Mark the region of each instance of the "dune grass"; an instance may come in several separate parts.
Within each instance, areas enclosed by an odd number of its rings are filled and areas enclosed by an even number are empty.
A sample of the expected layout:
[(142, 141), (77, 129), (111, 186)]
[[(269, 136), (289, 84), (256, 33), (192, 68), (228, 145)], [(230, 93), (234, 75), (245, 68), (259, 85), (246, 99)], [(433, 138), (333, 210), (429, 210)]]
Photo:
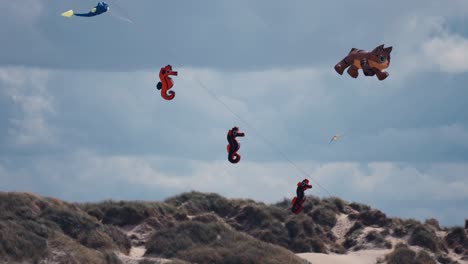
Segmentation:
[(285, 249), (274, 245), (259, 241), (248, 235), (237, 232), (224, 224), (216, 223), (205, 223), (193, 221), (186, 221), (175, 224), (173, 227), (164, 228), (156, 232), (150, 239), (147, 244), (147, 250), (146, 254), (149, 256), (158, 256), (166, 258), (172, 258), (176, 257), (182, 260), (194, 263), (211, 263), (215, 264), (220, 263), (269, 263), (273, 264), (294, 263), (304, 263), (304, 261)]

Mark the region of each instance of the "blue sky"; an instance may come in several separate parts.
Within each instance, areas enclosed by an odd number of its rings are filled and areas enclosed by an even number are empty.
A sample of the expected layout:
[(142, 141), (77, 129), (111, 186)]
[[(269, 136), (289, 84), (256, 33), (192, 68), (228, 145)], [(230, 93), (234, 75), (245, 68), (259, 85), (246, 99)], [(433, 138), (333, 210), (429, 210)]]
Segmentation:
[[(58, 14), (71, 8), (77, 11), (86, 11), (96, 4), (92, 1), (64, 1), (24, 0), (1, 2), (0, 33), (2, 45), (0, 52), (0, 191), (28, 191), (72, 201), (93, 201), (111, 198), (118, 199), (159, 200), (184, 191), (195, 190), (219, 193), (228, 197), (245, 197), (272, 203), (294, 195), (296, 182), (305, 177), (281, 153), (311, 175), (314, 188), (308, 193), (323, 196), (329, 195), (317, 182), (332, 194), (347, 200), (365, 203), (382, 210), (391, 216), (421, 219), (436, 217), (445, 225), (460, 225), (468, 215), (468, 117), (466, 110), (468, 71), (468, 33), (465, 27), (468, 16), (468, 4), (463, 0), (414, 2), (399, 1), (383, 4), (377, 1), (278, 1), (274, 0), (238, 1), (142, 1), (109, 0), (111, 12), (95, 18), (63, 18)], [(336, 74), (333, 67), (352, 47), (369, 50), (383, 43), (393, 47), (389, 76), (384, 82), (362, 76), (356, 79)], [(180, 76), (174, 77), (176, 97), (170, 102), (162, 99), (155, 89), (159, 68), (171, 63)], [(237, 124), (247, 135), (241, 141), (242, 162), (234, 166), (226, 161), (226, 131)], [(245, 125), (203, 89), (202, 84), (212, 91), (239, 116), (253, 126)], [(328, 145), (330, 137), (343, 132), (344, 136), (337, 144)], [(125, 22), (121, 17), (130, 18), (134, 23)], [(262, 137), (274, 143), (275, 147), (264, 141)]]

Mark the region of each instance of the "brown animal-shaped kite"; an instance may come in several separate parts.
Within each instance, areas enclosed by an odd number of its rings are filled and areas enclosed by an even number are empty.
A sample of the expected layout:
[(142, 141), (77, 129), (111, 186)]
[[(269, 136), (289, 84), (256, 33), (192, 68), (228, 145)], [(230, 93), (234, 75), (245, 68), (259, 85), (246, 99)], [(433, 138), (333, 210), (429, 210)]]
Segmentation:
[(385, 72), (384, 69), (388, 68), (390, 63), (390, 54), (392, 50), (392, 47), (384, 48), (384, 43), (370, 52), (369, 51), (359, 50), (355, 48), (352, 48), (348, 55), (335, 66), (335, 71), (342, 75), (345, 69), (349, 67), (347, 71), (350, 76), (356, 79), (359, 75), (358, 70), (362, 69), (365, 76), (372, 76), (376, 75), (379, 80), (385, 80), (389, 75), (389, 73)]

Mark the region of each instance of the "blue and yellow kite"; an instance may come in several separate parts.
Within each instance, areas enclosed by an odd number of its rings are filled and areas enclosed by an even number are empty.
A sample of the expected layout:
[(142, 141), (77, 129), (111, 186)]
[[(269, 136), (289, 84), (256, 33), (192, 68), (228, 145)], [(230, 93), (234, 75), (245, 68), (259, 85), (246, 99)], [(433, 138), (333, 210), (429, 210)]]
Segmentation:
[(69, 18), (73, 16), (90, 17), (96, 16), (102, 14), (106, 12), (110, 9), (108, 4), (105, 2), (99, 2), (90, 12), (86, 13), (82, 13), (78, 14), (73, 12), (75, 11), (71, 10), (67, 11), (61, 14), (62, 16), (67, 17)]

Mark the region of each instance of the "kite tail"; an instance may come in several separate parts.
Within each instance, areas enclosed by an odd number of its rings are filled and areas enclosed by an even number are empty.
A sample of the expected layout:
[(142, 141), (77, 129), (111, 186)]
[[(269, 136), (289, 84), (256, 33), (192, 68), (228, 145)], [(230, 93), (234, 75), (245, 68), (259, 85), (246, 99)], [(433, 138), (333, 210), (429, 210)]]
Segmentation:
[(297, 199), (297, 197), (294, 197), (292, 200), (292, 205), (294, 205)]
[(294, 214), (298, 214), (302, 211), (303, 207), (303, 204), (305, 200), (305, 197), (302, 201), (298, 201), (297, 198), (298, 197), (294, 197), (292, 201), (292, 206), (291, 210)]
[(163, 91), (165, 90), (161, 91), (161, 96), (166, 100), (172, 100), (175, 96), (175, 92), (173, 91)]
[(231, 163), (235, 164), (239, 162), (241, 158), (241, 156), (237, 153), (231, 153), (233, 154), (229, 154), (228, 159)]
[(73, 10), (69, 10), (67, 11), (62, 13), (61, 15), (68, 18), (72, 17), (74, 15), (74, 11)]

